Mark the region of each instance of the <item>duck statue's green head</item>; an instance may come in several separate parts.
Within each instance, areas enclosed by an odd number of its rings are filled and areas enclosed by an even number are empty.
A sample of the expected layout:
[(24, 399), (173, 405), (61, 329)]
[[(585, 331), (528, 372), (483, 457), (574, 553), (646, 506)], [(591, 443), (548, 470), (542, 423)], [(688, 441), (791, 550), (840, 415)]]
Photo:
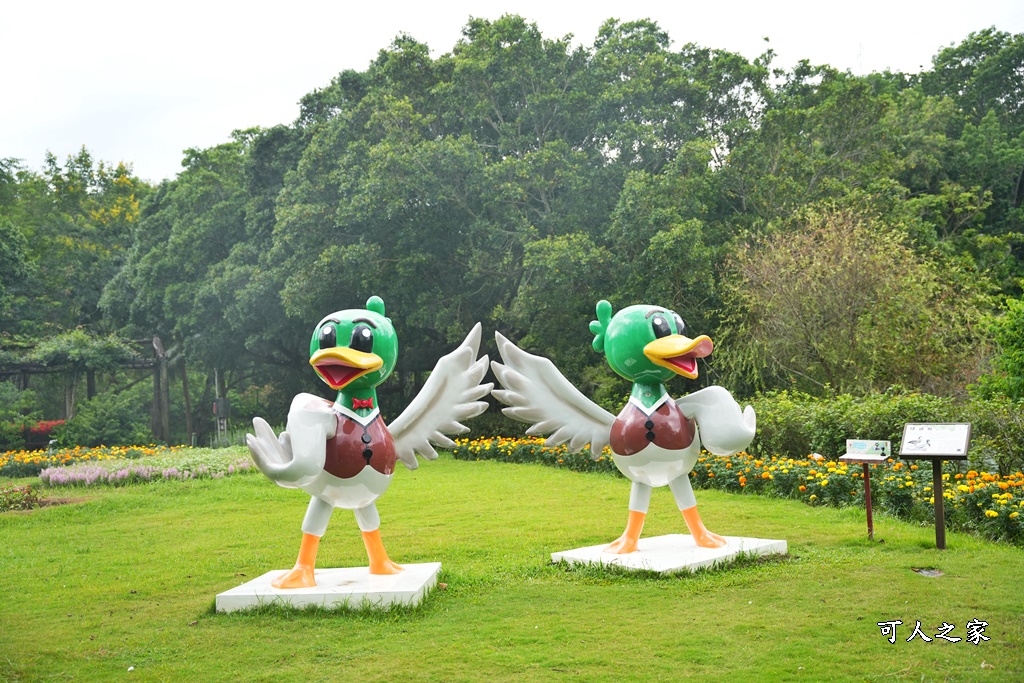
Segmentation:
[(612, 315), (612, 305), (603, 299), (596, 306), (597, 320), (590, 322), (590, 329), (595, 335), (592, 347), (599, 352), (603, 352), (611, 368), (619, 375), (631, 381), (648, 384), (663, 384), (678, 374), (694, 380), (698, 375), (697, 359), (709, 355), (713, 349), (713, 341), (704, 334), (693, 339), (685, 336), (685, 324), (680, 316), (672, 310), (653, 305), (631, 305)]
[(368, 299), (365, 309), (351, 309), (341, 310), (324, 317), (314, 329), (310, 342), (310, 363), (322, 380), (335, 390), (349, 390), (370, 389), (382, 383), (393, 371), (398, 358), (398, 342), (396, 333), (390, 319), (386, 317), (384, 303), (380, 297), (373, 296)]

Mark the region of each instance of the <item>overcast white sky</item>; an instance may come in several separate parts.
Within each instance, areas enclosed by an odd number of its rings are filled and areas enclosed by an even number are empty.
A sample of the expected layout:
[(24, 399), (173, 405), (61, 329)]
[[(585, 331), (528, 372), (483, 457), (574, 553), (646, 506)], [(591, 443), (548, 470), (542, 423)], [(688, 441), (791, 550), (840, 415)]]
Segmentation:
[(787, 68), (802, 58), (863, 74), (886, 69), (918, 72), (945, 45), (959, 42), (971, 32), (991, 26), (1010, 33), (1024, 33), (1024, 3), (1019, 0), (966, 0), (830, 2), (826, 0), (621, 2), (593, 0), (570, 6), (550, 0), (454, 0), (443, 2), (293, 0), (289, 2), (233, 2), (186, 0), (159, 3), (122, 0), (27, 2), (6, 0), (0, 19), (0, 157), (16, 157), (38, 170), (48, 149), (62, 159), (85, 145), (97, 160), (131, 162), (138, 176), (155, 182), (178, 174), (184, 148), (211, 146), (226, 141), (233, 129), (293, 122), (299, 98), (348, 68), (362, 70), (402, 31), (429, 45), (435, 57), (451, 51), (470, 15), (492, 19), (514, 12), (536, 23), (548, 38), (572, 33), (576, 41), (590, 46), (603, 20), (653, 18), (669, 33), (676, 48), (688, 42), (734, 51), (752, 59), (765, 50), (764, 36), (778, 55), (775, 64)]

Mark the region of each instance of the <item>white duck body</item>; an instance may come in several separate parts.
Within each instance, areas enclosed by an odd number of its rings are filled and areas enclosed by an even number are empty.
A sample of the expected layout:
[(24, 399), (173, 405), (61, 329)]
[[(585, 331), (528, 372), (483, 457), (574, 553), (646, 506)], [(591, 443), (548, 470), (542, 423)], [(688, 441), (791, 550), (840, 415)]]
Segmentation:
[(612, 453), (612, 460), (621, 473), (630, 481), (642, 483), (655, 488), (665, 486), (679, 477), (689, 474), (697, 462), (702, 447), (698, 437), (689, 446), (681, 450), (669, 450), (652, 444), (639, 453), (628, 456)]
[[(359, 510), (372, 504), (389, 488), (396, 462), (401, 461), (409, 470), (417, 467), (416, 452), (429, 460), (437, 457), (432, 442), (449, 448), (455, 444), (443, 433), (464, 433), (469, 430), (457, 421), (479, 414), (488, 405), (481, 400), (491, 389), (491, 384), (480, 384), (487, 367), (487, 356), (476, 358), (481, 331), (478, 323), (459, 347), (440, 360), (421, 391), (402, 414), (387, 427), (376, 408), (366, 415), (306, 392), (294, 396), (288, 415), (286, 430), (277, 438), (265, 420), (254, 418), (255, 436), (249, 435), (247, 441), (257, 467), (272, 481), (285, 488), (298, 488), (336, 508)], [(351, 450), (363, 451), (364, 446), (374, 451), (373, 458), (352, 457)], [(351, 452), (338, 456), (339, 445)], [(368, 434), (371, 441), (360, 443), (360, 438)], [(346, 431), (345, 435), (338, 435), (339, 425)]]

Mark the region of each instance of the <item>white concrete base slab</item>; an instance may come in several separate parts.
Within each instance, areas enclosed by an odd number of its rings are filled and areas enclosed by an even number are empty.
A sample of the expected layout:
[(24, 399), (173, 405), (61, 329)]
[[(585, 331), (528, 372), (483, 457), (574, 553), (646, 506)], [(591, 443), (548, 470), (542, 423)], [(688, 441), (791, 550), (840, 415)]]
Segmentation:
[(692, 572), (700, 568), (728, 563), (740, 555), (786, 554), (788, 547), (786, 540), (773, 540), (742, 537), (724, 536), (728, 544), (719, 548), (698, 548), (691, 535), (671, 534), (656, 537), (642, 538), (638, 541), (638, 551), (626, 554), (603, 553), (608, 544), (599, 545), (552, 553), (552, 562), (564, 561), (570, 564), (592, 564), (621, 567), (630, 570), (648, 570), (666, 574), (685, 571)]
[(367, 567), (317, 569), (314, 574), (317, 585), (311, 588), (279, 589), (272, 587), (271, 582), (288, 570), (274, 570), (216, 596), (216, 612), (229, 612), (274, 603), (299, 608), (314, 605), (329, 608), (345, 607), (356, 610), (369, 609), (386, 609), (393, 605), (418, 605), (436, 584), (441, 563), (403, 564), (404, 571), (393, 575), (370, 575)]

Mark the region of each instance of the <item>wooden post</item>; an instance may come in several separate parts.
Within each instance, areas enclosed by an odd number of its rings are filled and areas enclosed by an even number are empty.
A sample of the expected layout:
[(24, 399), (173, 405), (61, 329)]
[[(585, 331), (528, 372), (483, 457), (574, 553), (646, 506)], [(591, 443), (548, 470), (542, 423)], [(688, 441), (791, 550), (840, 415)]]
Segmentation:
[(873, 540), (873, 527), (872, 504), (870, 482), (870, 467), (868, 463), (864, 463), (863, 465), (866, 511), (868, 535), (868, 540)]
[(863, 470), (865, 501), (868, 539), (874, 541), (873, 514), (870, 481), (870, 468), (872, 464), (884, 463), (887, 459), (886, 451), (891, 451), (890, 441), (847, 440), (847, 449), (857, 448), (861, 450), (849, 451), (838, 459), (839, 462), (849, 464), (862, 464)]
[(190, 444), (193, 432), (191, 406), (187, 370), (185, 358), (182, 355), (180, 365), (181, 369), (182, 385), (184, 400), (184, 404), (186, 427), (186, 438)]
[(159, 439), (160, 421), (160, 399), (162, 392), (160, 384), (161, 376), (159, 365), (153, 367), (153, 398), (151, 414), (151, 430), (155, 437)]
[(165, 442), (169, 443), (170, 439), (169, 416), (169, 382), (167, 362), (166, 357), (160, 359), (159, 366), (161, 381), (160, 410), (160, 415), (161, 439)]
[(944, 550), (946, 547), (944, 515), (944, 504), (942, 470), (942, 460), (938, 458), (932, 460), (933, 472), (933, 489), (934, 513), (936, 528), (936, 545), (937, 549)]
[(75, 389), (77, 381), (77, 373), (70, 371), (64, 374), (65, 384), (65, 419), (69, 420), (73, 418), (75, 413)]
[(936, 542), (937, 549), (944, 550), (946, 545), (942, 465), (943, 460), (967, 460), (971, 434), (971, 425), (967, 423), (909, 423), (904, 426), (904, 432), (900, 452), (901, 457), (910, 460), (932, 460), (933, 486), (932, 486)]
[(152, 342), (158, 362), (154, 374), (154, 433), (157, 438), (165, 442), (169, 441), (169, 382), (166, 353), (162, 342), (158, 336), (154, 336)]

